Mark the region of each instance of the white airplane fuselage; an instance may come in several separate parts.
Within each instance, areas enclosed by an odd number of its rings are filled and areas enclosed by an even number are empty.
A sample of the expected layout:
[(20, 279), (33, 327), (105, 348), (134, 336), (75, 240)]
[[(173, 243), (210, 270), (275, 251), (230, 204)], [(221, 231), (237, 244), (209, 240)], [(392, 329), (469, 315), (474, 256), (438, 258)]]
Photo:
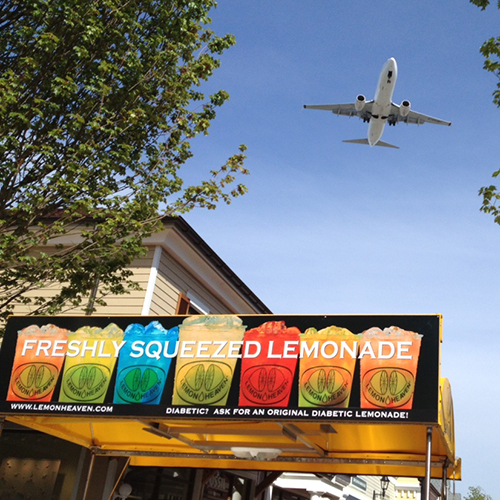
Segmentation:
[(395, 58), (391, 58), (383, 65), (374, 99), (372, 111), (372, 115), (370, 119), (368, 131), (368, 142), (370, 146), (374, 146), (380, 139), (383, 133), (389, 115), (391, 110), (392, 97), (397, 77), (397, 64)]

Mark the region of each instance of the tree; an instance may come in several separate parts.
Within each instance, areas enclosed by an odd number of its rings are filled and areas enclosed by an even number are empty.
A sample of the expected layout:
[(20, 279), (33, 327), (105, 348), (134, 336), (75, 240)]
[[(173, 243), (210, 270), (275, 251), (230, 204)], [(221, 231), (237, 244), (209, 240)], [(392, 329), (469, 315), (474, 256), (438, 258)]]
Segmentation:
[[(34, 313), (53, 314), (81, 304), (99, 282), (98, 304), (108, 294), (123, 294), (135, 286), (125, 266), (144, 252), (142, 240), (159, 228), (160, 217), (183, 213), (195, 207), (215, 208), (218, 202), (227, 203), (247, 191), (245, 186), (234, 183), (236, 175), (248, 173), (244, 167), (244, 146), (198, 185), (184, 187), (180, 170), (192, 156), (190, 141), (199, 134), (206, 134), (218, 108), (229, 98), (224, 90), (205, 98), (199, 87), (220, 64), (217, 56), (235, 43), (232, 35), (218, 36), (210, 29), (209, 11), (216, 6), (215, 0), (0, 0), (0, 269), (0, 318), (8, 315), (16, 302), (31, 303)], [(78, 225), (82, 240), (69, 246), (58, 245), (55, 252), (42, 251), (47, 243), (70, 233)], [(61, 291), (53, 298), (32, 297), (34, 291), (55, 283), (63, 284)]]
[(469, 487), (468, 489), (468, 493), (464, 498), (464, 500), (493, 500), (491, 496), (486, 493), (481, 487), (477, 486), (478, 487)]
[[(493, 102), (500, 108), (500, 37), (493, 37), (488, 40), (481, 46), (480, 51), (485, 58), (484, 69), (494, 74), (499, 80), (493, 93)], [(498, 205), (500, 198), (500, 193), (498, 189), (495, 185), (482, 187), (479, 191), (479, 195), (483, 197), (481, 210), (486, 213), (491, 214), (494, 218), (495, 223), (500, 224), (500, 209)], [(491, 2), (488, 0), (471, 0), (469, 1), (482, 9), (480, 10), (485, 10)], [(492, 176), (495, 178), (500, 175), (500, 169), (494, 172)], [(500, 1), (497, 6), (500, 8)]]

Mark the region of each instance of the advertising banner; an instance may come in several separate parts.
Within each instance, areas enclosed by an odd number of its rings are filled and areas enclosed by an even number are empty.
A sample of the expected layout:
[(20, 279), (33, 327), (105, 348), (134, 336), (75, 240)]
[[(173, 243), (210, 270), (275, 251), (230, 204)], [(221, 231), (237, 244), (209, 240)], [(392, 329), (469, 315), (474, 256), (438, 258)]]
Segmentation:
[(346, 420), (438, 423), (438, 413), (441, 316), (437, 315), (415, 316), (289, 316), (231, 315), (207, 316), (131, 317), (10, 317), (0, 352), (0, 414), (79, 415), (134, 417), (227, 419)]

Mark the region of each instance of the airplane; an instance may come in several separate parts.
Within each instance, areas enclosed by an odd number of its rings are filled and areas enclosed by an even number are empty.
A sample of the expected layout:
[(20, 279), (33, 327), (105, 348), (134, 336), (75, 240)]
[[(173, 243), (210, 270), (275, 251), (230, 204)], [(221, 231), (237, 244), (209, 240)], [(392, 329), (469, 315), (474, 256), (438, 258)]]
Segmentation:
[(343, 142), (369, 145), (373, 147), (374, 145), (398, 149), (400, 148), (380, 140), (386, 124), (394, 126), (400, 122), (418, 124), (430, 123), (450, 126), (451, 122), (434, 118), (411, 110), (411, 102), (405, 99), (399, 106), (391, 101), (397, 77), (397, 64), (395, 58), (389, 58), (382, 68), (374, 100), (367, 101), (364, 95), (359, 94), (354, 103), (325, 105), (303, 105), (307, 109), (326, 110), (338, 115), (360, 117), (365, 123), (369, 121), (368, 135), (367, 139), (344, 140)]

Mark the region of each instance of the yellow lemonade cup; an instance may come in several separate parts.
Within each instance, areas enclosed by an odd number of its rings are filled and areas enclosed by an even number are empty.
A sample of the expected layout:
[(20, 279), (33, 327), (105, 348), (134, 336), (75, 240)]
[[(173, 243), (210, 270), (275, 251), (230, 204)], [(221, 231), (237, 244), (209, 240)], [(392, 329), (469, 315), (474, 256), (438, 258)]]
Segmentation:
[(115, 324), (111, 323), (104, 329), (86, 326), (68, 334), (68, 351), (66, 357), (59, 398), (59, 402), (96, 403), (103, 403), (106, 395), (117, 358), (118, 346), (123, 339), (123, 331)]
[(307, 348), (302, 350), (304, 356), (300, 359), (299, 384), (299, 407), (338, 407), (347, 408), (349, 404), (355, 367), (358, 348), (358, 340), (360, 336), (354, 334), (347, 329), (334, 326), (330, 326), (319, 331), (314, 328), (309, 328), (301, 336), (301, 344), (306, 344)]
[(185, 319), (179, 327), (179, 350), (177, 358), (172, 405), (201, 405), (222, 406), (226, 405), (237, 362), (237, 354), (242, 343), (244, 332), (246, 327), (242, 325), (242, 320), (236, 316), (193, 316)]

